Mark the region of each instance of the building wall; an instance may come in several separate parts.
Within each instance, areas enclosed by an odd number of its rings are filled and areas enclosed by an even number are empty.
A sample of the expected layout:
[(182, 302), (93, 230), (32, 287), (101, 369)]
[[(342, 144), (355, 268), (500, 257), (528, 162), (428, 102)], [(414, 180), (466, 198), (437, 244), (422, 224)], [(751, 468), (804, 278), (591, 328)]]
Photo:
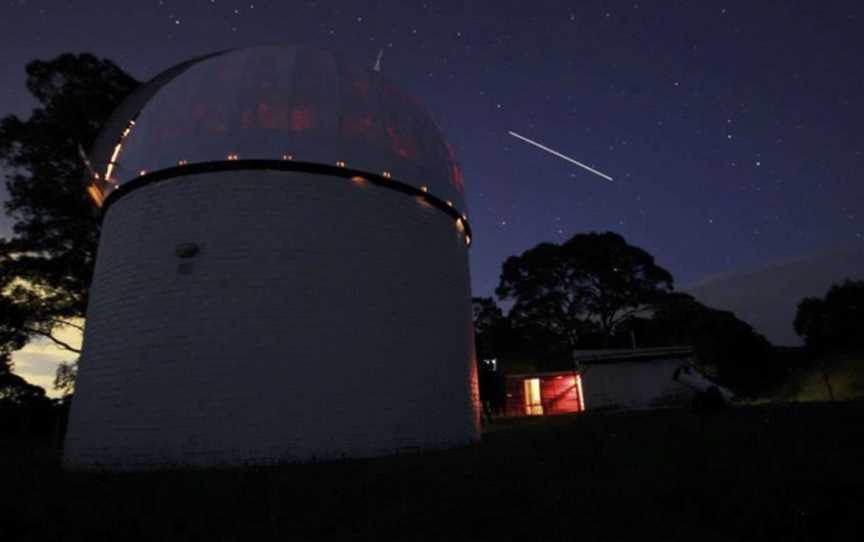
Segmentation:
[[(211, 465), (379, 455), (414, 448), (435, 448), (466, 444), (478, 438), (476, 376), (474, 369), (467, 249), (464, 237), (451, 217), (417, 199), (368, 183), (298, 173), (257, 171), (188, 176), (139, 188), (114, 202), (105, 216), (92, 289), (79, 376), (65, 447), (65, 465), (72, 467), (104, 466), (129, 469), (178, 464)], [(174, 253), (179, 243), (198, 243), (200, 254), (183, 260)]]
[(688, 401), (692, 394), (689, 389), (673, 380), (674, 371), (685, 362), (680, 359), (662, 359), (653, 361), (600, 363), (590, 365), (582, 374), (583, 388), (586, 409), (609, 408), (638, 408), (679, 404)]

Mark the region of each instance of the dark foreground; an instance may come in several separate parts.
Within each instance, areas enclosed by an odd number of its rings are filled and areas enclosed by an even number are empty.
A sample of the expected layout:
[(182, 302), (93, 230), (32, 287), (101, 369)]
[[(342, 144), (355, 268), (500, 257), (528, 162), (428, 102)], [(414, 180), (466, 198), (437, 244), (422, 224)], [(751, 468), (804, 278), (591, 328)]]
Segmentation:
[(131, 475), (62, 473), (57, 452), (47, 446), (0, 440), (0, 540), (356, 540), (699, 540), (861, 540), (864, 495), (864, 402), (739, 408), (712, 414), (677, 411), (596, 414), (499, 424), (489, 429), (481, 444), (473, 448), (368, 461), (212, 471), (181, 471)]

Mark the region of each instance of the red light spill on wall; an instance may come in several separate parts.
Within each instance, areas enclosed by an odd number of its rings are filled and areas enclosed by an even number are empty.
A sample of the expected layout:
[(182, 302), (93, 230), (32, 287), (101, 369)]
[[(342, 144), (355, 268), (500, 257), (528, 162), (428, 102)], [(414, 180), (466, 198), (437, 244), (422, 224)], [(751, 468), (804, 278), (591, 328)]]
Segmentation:
[(368, 114), (351, 114), (345, 116), (342, 120), (341, 126), (343, 135), (350, 137), (357, 137), (368, 133), (371, 131), (373, 122), (371, 116)]
[(362, 97), (368, 97), (371, 88), (369, 80), (362, 74), (350, 74), (353, 75), (353, 82), (352, 87), (356, 94)]
[(243, 129), (250, 129), (255, 127), (255, 123), (254, 114), (251, 110), (243, 111), (242, 116), (241, 125)]
[(452, 147), (449, 143), (445, 143), (446, 147), (447, 155), (450, 165), (450, 172), (451, 182), (460, 194), (464, 195), (464, 178), (461, 170), (455, 157), (455, 153)]
[(393, 151), (402, 158), (413, 159), (417, 157), (417, 146), (413, 139), (410, 135), (402, 134), (392, 125), (387, 127), (387, 132), (390, 139)]
[(198, 121), (202, 121), (207, 118), (208, 114), (208, 106), (202, 103), (198, 103), (193, 105), (190, 111), (190, 115), (193, 120)]
[(315, 109), (309, 105), (301, 105), (294, 108), (291, 113), (290, 122), (290, 126), (293, 131), (301, 131), (313, 128), (315, 124)]
[[(226, 115), (223, 106), (211, 104), (209, 106), (201, 105), (195, 106), (192, 116), (196, 122), (194, 124), (199, 125), (205, 129), (208, 133), (223, 134), (227, 131)], [(202, 117), (198, 118), (199, 113)]]
[(582, 412), (585, 408), (581, 385), (581, 375), (569, 373), (561, 375), (538, 375), (530, 377), (515, 377), (507, 379), (505, 413), (509, 416), (541, 415), (549, 415)]
[(549, 412), (553, 414), (562, 413), (579, 412), (583, 410), (581, 403), (581, 396), (577, 382), (581, 380), (579, 375), (569, 376), (559, 380), (544, 379), (544, 398), (549, 405)]
[(289, 120), (291, 111), (289, 107), (285, 105), (281, 105), (264, 102), (260, 102), (257, 108), (257, 123), (260, 128), (275, 130), (287, 128), (291, 126)]
[(464, 178), (461, 169), (457, 164), (453, 163), (451, 166), (451, 180), (456, 188), (460, 194), (464, 194)]

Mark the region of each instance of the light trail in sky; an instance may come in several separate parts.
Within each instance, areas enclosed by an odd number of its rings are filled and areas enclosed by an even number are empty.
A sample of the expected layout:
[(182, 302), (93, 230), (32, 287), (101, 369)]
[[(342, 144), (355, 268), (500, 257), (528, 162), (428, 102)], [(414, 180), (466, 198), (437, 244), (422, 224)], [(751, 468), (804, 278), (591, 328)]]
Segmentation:
[(613, 181), (613, 178), (597, 170), (563, 154), (517, 133), (512, 131), (508, 131), (508, 134), (514, 137), (552, 154), (558, 157), (568, 161), (593, 173), (609, 181)]

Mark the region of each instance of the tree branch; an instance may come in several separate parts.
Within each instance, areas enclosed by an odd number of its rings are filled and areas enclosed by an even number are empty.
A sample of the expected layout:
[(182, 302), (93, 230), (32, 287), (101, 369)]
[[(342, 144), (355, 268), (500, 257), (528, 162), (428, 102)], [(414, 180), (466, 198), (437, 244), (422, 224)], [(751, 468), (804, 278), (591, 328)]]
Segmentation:
[(71, 327), (79, 330), (83, 332), (84, 331), (84, 327), (64, 320), (60, 320), (58, 319), (56, 320), (51, 320), (51, 322), (65, 326)]
[(53, 342), (58, 346), (66, 350), (71, 352), (80, 354), (81, 350), (76, 348), (61, 340), (54, 337), (51, 333), (32, 328), (25, 327), (21, 328), (26, 332), (42, 336), (49, 339)]
[(616, 327), (624, 321), (631, 316), (645, 312), (651, 308), (648, 306), (639, 306), (639, 307), (626, 311), (620, 314), (617, 318), (613, 315), (612, 320), (612, 328)]

